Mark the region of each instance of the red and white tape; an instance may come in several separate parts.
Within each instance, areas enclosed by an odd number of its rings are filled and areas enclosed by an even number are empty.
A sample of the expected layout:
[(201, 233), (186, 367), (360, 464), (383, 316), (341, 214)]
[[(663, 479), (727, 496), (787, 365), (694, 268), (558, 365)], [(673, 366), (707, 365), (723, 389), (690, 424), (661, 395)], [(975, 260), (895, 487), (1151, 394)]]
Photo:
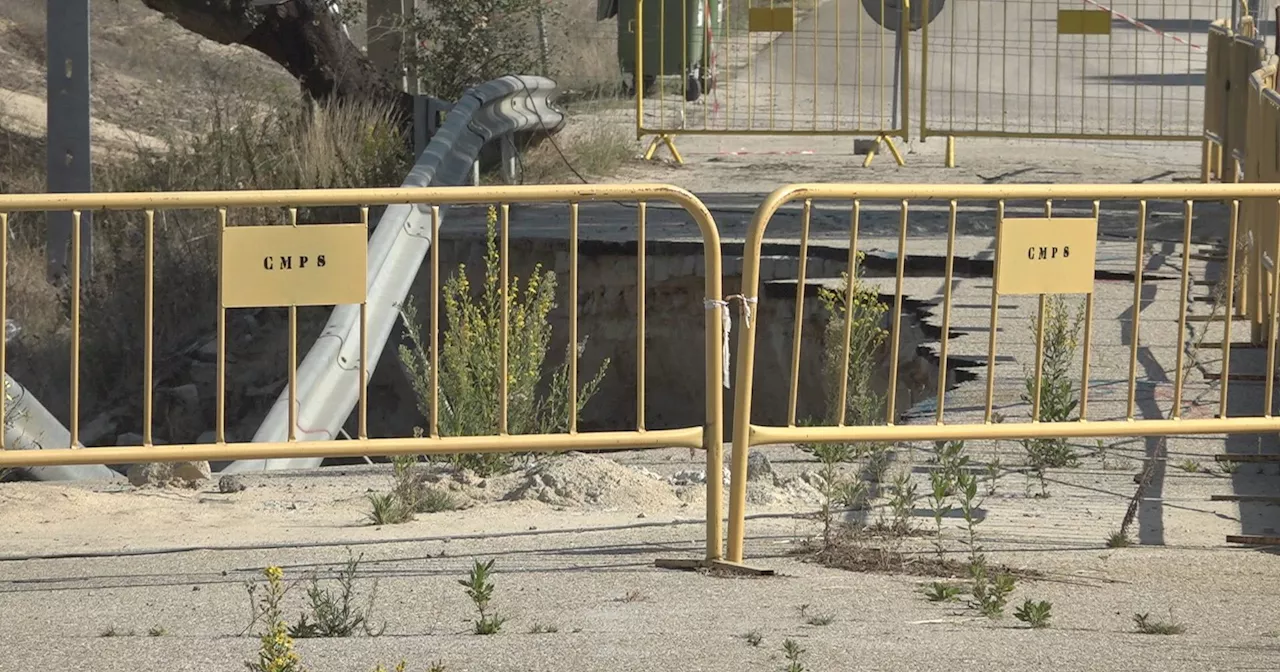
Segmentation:
[(1148, 31), (1160, 36), (1168, 38), (1180, 44), (1184, 44), (1198, 51), (1203, 51), (1202, 47), (1181, 38), (1175, 35), (1162, 31), (1124, 14), (1116, 11), (1094, 0), (1083, 0), (1084, 3), (1094, 6), (1113, 15), (1129, 23), (1134, 26)]

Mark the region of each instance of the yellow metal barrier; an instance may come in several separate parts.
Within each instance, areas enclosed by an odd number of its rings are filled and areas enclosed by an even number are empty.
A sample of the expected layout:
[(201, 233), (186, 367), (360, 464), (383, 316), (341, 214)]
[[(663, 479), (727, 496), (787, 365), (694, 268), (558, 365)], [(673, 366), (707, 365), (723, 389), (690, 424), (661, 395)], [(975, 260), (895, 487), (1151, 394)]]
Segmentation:
[(1227, 75), (1227, 108), (1225, 121), (1223, 149), (1225, 154), (1221, 180), (1225, 182), (1240, 182), (1237, 163), (1243, 163), (1243, 159), (1249, 148), (1247, 112), (1250, 106), (1251, 77), (1265, 63), (1265, 43), (1252, 37), (1237, 34), (1231, 42), (1230, 63)]
[[(28, 450), (5, 450), (0, 437), (0, 468), (150, 462), (422, 454), (550, 452), (683, 447), (707, 451), (707, 559), (721, 557), (723, 466), (721, 264), (719, 235), (711, 214), (697, 198), (674, 185), (621, 185), (421, 188), (269, 191), (0, 195), (0, 241), (8, 241), (13, 212), (71, 211), (77, 219), (83, 211), (136, 211), (143, 229), (138, 241), (146, 247), (143, 362), (143, 436), (141, 445), (76, 449), (80, 433), (81, 291), (70, 291), (70, 446)], [(489, 436), (443, 436), (439, 434), (440, 385), (435, 348), (431, 346), (429, 428), (426, 437), (368, 438), (367, 427), (369, 370), (365, 359), (368, 330), (364, 264), (369, 206), (404, 204), (430, 207), (432, 236), (431, 261), (430, 344), (439, 344), (439, 245), (440, 205), (500, 204), (501, 291), (504, 296), (508, 287), (509, 203), (565, 203), (565, 231), (570, 239), (568, 326), (572, 343), (577, 343), (579, 206), (586, 202), (623, 200), (637, 202), (638, 248), (636, 366), (637, 427), (632, 431), (579, 432), (575, 402), (568, 403), (567, 433), (513, 436), (506, 432), (509, 312), (501, 311), (501, 364), (497, 399), (500, 433)], [(153, 306), (156, 279), (152, 265), (158, 213), (163, 226), (165, 211), (199, 209), (218, 223), (221, 278), (216, 319), (217, 396), (216, 403), (216, 444), (157, 445), (152, 440), (156, 323)], [(663, 201), (682, 208), (701, 234), (705, 259), (705, 425), (695, 427), (655, 430), (645, 429), (645, 281), (646, 203)], [(288, 306), (289, 310), (289, 373), (290, 427), (287, 441), (268, 444), (226, 441), (227, 308), (251, 305)], [(351, 440), (297, 441), (297, 306), (332, 304), (335, 300), (361, 303), (359, 372), (362, 380), (358, 405), (358, 436)], [(359, 206), (361, 223), (353, 225), (297, 225), (298, 208)], [(79, 226), (73, 227), (70, 287), (81, 288)], [(9, 258), (0, 265), (0, 322), (5, 316)], [(577, 356), (569, 358), (568, 398), (577, 399)], [(265, 223), (270, 216), (285, 226), (229, 226), (228, 213), (247, 224)], [(0, 339), (0, 371), (5, 368), (6, 347)], [(277, 257), (264, 260), (264, 250)], [(272, 273), (288, 277), (274, 281)]]
[[(1233, 267), (1242, 204), (1266, 207), (1250, 225), (1273, 232), (1257, 245), (1277, 259), (1276, 204), (1280, 199), (1280, 184), (976, 185), (972, 186), (805, 184), (780, 187), (759, 207), (747, 232), (742, 284), (746, 302), (760, 301), (762, 245), (773, 216), (787, 203), (803, 203), (789, 392), (786, 425), (757, 425), (752, 407), (758, 318), (745, 323), (739, 338), (734, 406), (727, 561), (742, 562), (748, 455), (752, 446), (786, 443), (929, 441), (1153, 436), (1279, 432), (1280, 418), (1271, 414), (1275, 378), (1276, 334), (1274, 319), (1266, 318), (1266, 363), (1260, 416), (1229, 415), (1227, 384), (1232, 353), (1231, 319), (1225, 319), (1221, 344), (1221, 387), (1214, 395), (1206, 373), (1196, 380), (1195, 394), (1184, 396), (1184, 387), (1198, 360), (1186, 358), (1193, 224), (1226, 227), (1230, 251), (1225, 267)], [(854, 426), (833, 419), (830, 426), (796, 426), (805, 286), (833, 281), (805, 276), (813, 209), (833, 206), (849, 214), (848, 277), (856, 278), (859, 238), (894, 256), (897, 271), (878, 289), (895, 297), (889, 307), (887, 352), (874, 353), (888, 363), (883, 424)], [(928, 256), (947, 260), (940, 282), (942, 322), (935, 412), (918, 424), (899, 424), (905, 404), (896, 403), (903, 380), (899, 371), (903, 305), (911, 230), (929, 232), (914, 245), (931, 245)], [(1044, 421), (1042, 412), (1048, 295), (1074, 294), (1083, 305), (1078, 376), (1076, 420)], [(1167, 280), (1170, 267), (1179, 269), (1176, 353), (1171, 385), (1153, 377), (1138, 388), (1139, 362), (1151, 367), (1152, 354), (1140, 356), (1140, 316), (1150, 297), (1144, 295), (1144, 284)], [(998, 307), (1017, 301), (1030, 308), (1038, 297), (1033, 334), (1017, 342), (1035, 363), (1010, 385), (997, 381), (997, 334), (1002, 333)], [(991, 286), (979, 276), (958, 301), (955, 267), (958, 246), (973, 240), (956, 236), (960, 225), (996, 233)], [(966, 340), (972, 350), (957, 354), (986, 364), (985, 392), (972, 391), (958, 407), (946, 412), (949, 349), (954, 331), (987, 334)], [(1166, 230), (1165, 244), (1178, 251), (1161, 252), (1161, 278), (1148, 276), (1156, 256), (1146, 237), (1158, 227)], [(1094, 324), (1121, 325), (1118, 340), (1097, 344)], [(838, 400), (826, 399), (843, 418), (852, 393), (842, 381)], [(1232, 312), (1234, 274), (1225, 273), (1226, 316)], [(1258, 279), (1275, 302), (1277, 273)], [(853, 283), (844, 284), (844, 306), (854, 306)], [(844, 319), (844, 352), (851, 346), (849, 319)], [(1091, 366), (1109, 379), (1099, 384), (1090, 376)], [(1109, 282), (1094, 281), (1098, 270), (1108, 271)], [(959, 315), (971, 321), (970, 330), (952, 320)], [(967, 256), (989, 249), (984, 239)], [(999, 413), (1027, 416), (1000, 422)], [(1236, 394), (1236, 403), (1251, 403), (1253, 399)], [(843, 370), (849, 376), (850, 357), (844, 355)], [(1134, 280), (1115, 282), (1126, 274)], [(1031, 398), (1019, 407), (1022, 394)]]
[(1225, 20), (1220, 19), (1212, 23), (1207, 35), (1204, 113), (1203, 111), (1204, 137), (1202, 143), (1202, 162), (1201, 181), (1207, 183), (1214, 179), (1223, 179), (1223, 153), (1227, 143), (1226, 139), (1230, 130), (1228, 123), (1229, 78), (1232, 50), (1232, 33)]
[[(676, 135), (869, 136), (886, 143), (900, 165), (905, 161), (889, 138), (907, 138), (909, 131), (910, 32), (897, 22), (898, 7), (909, 7), (907, 0), (865, 0), (853, 3), (810, 0), (647, 0), (638, 0), (637, 15), (651, 18), (635, 23), (637, 137), (655, 136), (644, 158), (652, 158), (660, 144), (665, 144), (678, 162), (682, 160), (672, 140)], [(676, 11), (695, 19), (684, 25), (668, 16)], [(655, 99), (646, 104), (644, 93), (646, 82), (652, 82)]]
[[(1240, 303), (1251, 326), (1251, 341), (1256, 344), (1267, 338), (1266, 327), (1280, 308), (1275, 302), (1278, 297), (1272, 289), (1277, 274), (1276, 261), (1280, 256), (1280, 233), (1277, 229), (1280, 215), (1276, 200), (1259, 200), (1246, 203), (1242, 210), (1242, 234), (1247, 250), (1247, 260), (1241, 290)], [(1280, 96), (1273, 88), (1276, 82), (1277, 68), (1274, 62), (1251, 73), (1248, 87), (1244, 87), (1243, 132), (1234, 132), (1240, 147), (1232, 153), (1239, 158), (1240, 170), (1232, 177), (1252, 184), (1274, 184), (1280, 182), (1280, 159), (1274, 149), (1280, 138)]]
[[(1202, 140), (1203, 85), (1197, 80), (1206, 63), (1204, 25), (1230, 7), (1225, 1), (1218, 7), (1188, 1), (1171, 3), (1148, 0), (1059, 0), (1049, 3), (1030, 0), (998, 0), (963, 2), (947, 1), (937, 20), (925, 28), (920, 44), (923, 92), (920, 101), (921, 137), (946, 136), (1103, 139), (1107, 140)], [(927, 5), (944, 0), (921, 0)]]

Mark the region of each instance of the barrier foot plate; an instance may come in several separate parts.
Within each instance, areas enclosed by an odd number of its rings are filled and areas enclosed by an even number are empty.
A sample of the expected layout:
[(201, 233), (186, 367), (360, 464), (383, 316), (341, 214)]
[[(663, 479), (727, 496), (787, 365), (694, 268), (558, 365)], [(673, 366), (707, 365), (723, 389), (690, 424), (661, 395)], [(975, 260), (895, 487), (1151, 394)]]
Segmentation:
[(899, 167), (905, 167), (906, 163), (904, 157), (892, 139), (886, 135), (883, 134), (876, 137), (875, 144), (867, 153), (863, 163), (864, 168), (869, 167), (873, 161), (877, 153), (877, 148), (882, 145), (887, 146), (888, 150)]
[(744, 564), (722, 560), (670, 559), (656, 559), (655, 567), (663, 569), (670, 569), (686, 571), (715, 571), (730, 574), (752, 576), (774, 576), (776, 570), (752, 567)]
[(1239, 544), (1253, 546), (1265, 546), (1280, 545), (1280, 536), (1262, 535), (1226, 535), (1226, 543)]
[(665, 145), (677, 165), (684, 165), (683, 159), (680, 153), (676, 147), (672, 136), (667, 134), (661, 134), (654, 137), (651, 141), (643, 156), (644, 160), (648, 161), (653, 159), (660, 145)]

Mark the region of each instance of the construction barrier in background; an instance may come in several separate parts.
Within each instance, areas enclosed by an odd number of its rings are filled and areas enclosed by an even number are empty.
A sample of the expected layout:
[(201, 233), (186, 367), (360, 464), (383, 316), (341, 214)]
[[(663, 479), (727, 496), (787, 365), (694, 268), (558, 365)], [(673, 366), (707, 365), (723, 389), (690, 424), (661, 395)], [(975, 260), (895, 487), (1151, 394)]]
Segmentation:
[[(1155, 0), (1059, 0), (1052, 2), (1028, 0), (989, 0), (985, 2), (949, 2), (936, 21), (923, 29), (920, 58), (923, 90), (920, 102), (921, 137), (952, 136), (1097, 139), (1102, 140), (1200, 140), (1204, 86), (1200, 78), (1206, 63), (1205, 33), (1210, 23), (1229, 3), (1160, 2)], [(943, 0), (917, 0), (929, 4)]]
[[(146, 329), (136, 355), (141, 364), (137, 375), (142, 432), (139, 445), (80, 449), (81, 409), (82, 291), (70, 293), (70, 446), (41, 445), (31, 450), (7, 450), (0, 439), (0, 468), (186, 461), (356, 456), (577, 451), (682, 447), (707, 451), (707, 560), (721, 558), (722, 447), (723, 323), (720, 238), (711, 215), (699, 200), (677, 186), (620, 185), (297, 190), (267, 191), (0, 195), (0, 322), (8, 316), (7, 283), (11, 264), (5, 249), (17, 216), (47, 211), (69, 212), (76, 221), (85, 211), (97, 212), (96, 223), (130, 228), (145, 249), (143, 300), (139, 312)], [(579, 355), (568, 359), (565, 432), (550, 434), (517, 434), (508, 432), (509, 334), (513, 333), (507, 301), (501, 301), (498, 378), (495, 398), (498, 432), (488, 436), (456, 436), (442, 430), (441, 417), (450, 400), (442, 397), (438, 351), (430, 345), (427, 365), (425, 437), (369, 438), (367, 430), (369, 363), (369, 306), (366, 300), (366, 270), (383, 260), (367, 258), (368, 207), (406, 204), (431, 211), (429, 230), (417, 232), (432, 241), (429, 265), (432, 293), (424, 322), (426, 344), (441, 344), (439, 229), (441, 206), (491, 203), (499, 209), (500, 297), (508, 293), (509, 203), (562, 203), (565, 230), (570, 242), (567, 297), (569, 342), (578, 344), (579, 207), (596, 201), (636, 203), (638, 261), (636, 283), (635, 430), (580, 432), (578, 426)], [(704, 257), (704, 333), (691, 335), (704, 346), (705, 425), (672, 429), (646, 429), (645, 279), (646, 203), (665, 202), (683, 210), (701, 235)], [(216, 442), (191, 445), (161, 445), (153, 440), (155, 367), (166, 359), (156, 346), (158, 328), (155, 306), (157, 287), (154, 258), (158, 243), (178, 236), (210, 240), (203, 250), (219, 268), (217, 303), (209, 305), (208, 331), (216, 331)], [(226, 438), (228, 347), (246, 335), (228, 327), (228, 309), (250, 307), (288, 308), (288, 439), (278, 442), (239, 442)], [(337, 355), (344, 367), (360, 372), (355, 436), (350, 440), (317, 440), (298, 424), (298, 306), (359, 305), (358, 339), (348, 338)], [(298, 209), (341, 207), (360, 213), (358, 222), (342, 224), (298, 224)], [(70, 287), (83, 288), (78, 259), (72, 259)], [(187, 314), (198, 312), (195, 297), (184, 296)], [(0, 372), (6, 368), (7, 347), (0, 339)], [(78, 226), (73, 228), (73, 256), (80, 253)], [(0, 405), (0, 421), (21, 422), (21, 418), (2, 418), (7, 405)], [(203, 225), (209, 236), (192, 233)], [(117, 390), (129, 382), (114, 381)]]
[[(900, 0), (865, 0), (855, 3), (808, 0), (638, 0), (641, 21), (633, 22), (637, 81), (636, 123), (638, 136), (655, 136), (645, 158), (651, 158), (662, 141), (680, 161), (672, 139), (675, 135), (843, 135), (907, 139), (909, 132), (910, 31), (896, 20)], [(692, 15), (693, 23), (685, 27), (669, 19), (673, 15)], [(902, 158), (890, 143), (896, 159), (902, 164)], [(619, 36), (631, 35), (629, 26)], [(644, 92), (655, 98), (646, 102)]]
[[(664, 141), (679, 161), (672, 138), (678, 135), (858, 136), (908, 139), (915, 128), (920, 138), (948, 137), (948, 166), (953, 164), (955, 137), (990, 137), (1143, 141), (1199, 141), (1202, 136), (1211, 19), (1229, 14), (1232, 0), (1166, 3), (1155, 0), (975, 0), (862, 0), (858, 3), (805, 0), (639, 0), (641, 14), (654, 16), (634, 24), (634, 62), (641, 63), (640, 89), (652, 97), (636, 96), (637, 135), (654, 137), (646, 158)], [(669, 19), (687, 13), (695, 22), (686, 27)]]
[[(1234, 268), (1241, 212), (1256, 213), (1252, 231), (1269, 230), (1255, 245), (1276, 260), (1276, 210), (1280, 184), (1176, 185), (899, 185), (801, 184), (779, 188), (758, 208), (745, 237), (742, 289), (746, 302), (760, 302), (756, 319), (746, 323), (739, 337), (736, 369), (727, 561), (743, 561), (748, 453), (756, 445), (841, 443), (901, 445), (912, 441), (1017, 440), (1280, 432), (1280, 416), (1272, 416), (1275, 376), (1264, 376), (1262, 395), (1227, 395), (1232, 355), (1232, 320), (1235, 274), (1222, 273), (1225, 312), (1216, 392), (1188, 351), (1187, 329), (1193, 266), (1204, 266), (1192, 256), (1192, 226), (1228, 226), (1226, 269)], [(916, 424), (898, 424), (909, 403), (900, 402), (903, 310), (909, 255), (923, 244), (925, 257), (946, 259), (944, 275), (929, 282), (942, 293), (939, 359), (943, 368), (936, 380), (936, 408)], [(849, 308), (835, 312), (827, 336), (843, 327), (843, 345), (824, 352), (822, 363), (841, 378), (824, 383), (839, 393), (827, 399), (824, 426), (797, 424), (797, 418), (813, 417), (812, 409), (798, 409), (805, 302), (823, 298), (806, 296), (813, 283), (840, 294), (822, 300)], [(1176, 221), (1179, 242), (1166, 238), (1158, 266), (1164, 275), (1177, 268), (1180, 275), (1178, 300), (1176, 361), (1167, 378), (1149, 374), (1155, 363), (1141, 332), (1147, 275), (1156, 256), (1145, 236)], [(770, 224), (787, 204), (802, 204), (794, 297), (791, 311), (767, 307), (761, 294), (762, 247)], [(850, 348), (865, 350), (866, 327), (854, 334), (855, 307), (866, 304), (855, 291), (893, 294), (887, 309), (887, 385), (883, 407), (867, 403), (867, 386), (850, 372), (867, 358), (849, 356)], [(789, 391), (784, 397), (774, 380), (755, 390), (756, 336), (768, 314), (793, 315)], [(848, 215), (848, 257), (844, 272), (808, 277), (806, 262), (814, 232), (813, 209), (825, 207), (822, 221), (831, 222), (832, 208)], [(1078, 305), (1082, 319), (1078, 354), (1069, 362), (1056, 362), (1053, 380), (1068, 375), (1066, 391), (1053, 386), (1058, 417), (1047, 416), (1046, 339), (1062, 340), (1065, 326), (1053, 327), (1059, 336), (1051, 337), (1045, 323), (1070, 325), (1061, 299)], [(833, 285), (823, 278), (859, 278), (859, 250), (896, 251), (892, 287), (866, 285), (867, 280)], [(949, 356), (985, 363), (985, 392), (970, 391), (948, 407)], [(991, 275), (957, 283), (955, 258), (973, 259), (988, 248), (990, 231), (996, 231)], [(1020, 307), (1038, 317), (1027, 336), (1001, 322), (999, 309)], [(1273, 310), (1265, 315), (1266, 372), (1276, 370), (1276, 333)], [(984, 347), (950, 352), (953, 333), (986, 333)], [(1257, 280), (1274, 303), (1278, 275), (1272, 271)], [(787, 409), (753, 403), (753, 393), (764, 391), (773, 402), (786, 398)], [(786, 415), (786, 424), (759, 424), (754, 417)], [(1173, 331), (1171, 311), (1155, 329)], [(1023, 358), (999, 353), (998, 340)], [(1275, 120), (1261, 144), (1277, 138)], [(1270, 115), (1280, 110), (1278, 97), (1270, 97)], [(843, 353), (843, 363), (833, 364), (829, 352)], [(957, 235), (958, 228), (989, 233)], [(829, 225), (819, 233), (830, 241)]]
[[(1210, 47), (1206, 81), (1202, 177), (1203, 182), (1270, 184), (1280, 182), (1280, 160), (1274, 150), (1280, 140), (1280, 97), (1276, 90), (1277, 57), (1267, 53), (1264, 39), (1257, 31), (1251, 18), (1246, 17), (1234, 32), (1223, 20), (1215, 21), (1210, 30)], [(1258, 200), (1243, 203), (1235, 273), (1241, 278), (1234, 299), (1234, 315), (1248, 319), (1251, 343), (1260, 344), (1270, 337), (1268, 327), (1280, 310), (1280, 293), (1275, 292), (1276, 260), (1280, 258), (1280, 235), (1277, 231), (1280, 209), (1275, 201)]]
[(1250, 81), (1256, 71), (1261, 68), (1266, 57), (1265, 42), (1256, 34), (1250, 18), (1246, 18), (1240, 27), (1240, 32), (1234, 32), (1224, 20), (1214, 21), (1208, 33), (1208, 60), (1206, 66), (1204, 117), (1202, 133), (1203, 152), (1202, 181), (1207, 182), (1213, 177), (1228, 183), (1238, 181), (1245, 148), (1243, 144), (1247, 136), (1247, 109), (1251, 104)]

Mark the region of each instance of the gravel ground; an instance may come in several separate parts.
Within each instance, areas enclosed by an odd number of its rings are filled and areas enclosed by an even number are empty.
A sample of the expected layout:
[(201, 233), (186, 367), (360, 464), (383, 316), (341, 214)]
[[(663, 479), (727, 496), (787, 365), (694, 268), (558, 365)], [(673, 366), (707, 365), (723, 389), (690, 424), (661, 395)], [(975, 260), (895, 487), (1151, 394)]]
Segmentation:
[[(0, 486), (0, 509), (11, 530), (0, 563), (0, 607), (9, 630), (0, 647), (0, 669), (204, 670), (237, 668), (255, 652), (256, 640), (241, 634), (249, 622), (245, 582), (269, 564), (281, 565), (290, 579), (336, 569), (350, 549), (363, 555), (357, 590), (362, 600), (377, 578), (377, 620), (388, 625), (384, 636), (301, 641), (299, 651), (314, 670), (365, 670), (406, 659), (414, 670), (440, 659), (449, 670), (782, 669), (782, 641), (799, 642), (806, 669), (919, 670), (981, 665), (984, 669), (1013, 670), (1052, 664), (1064, 669), (1178, 670), (1275, 669), (1280, 662), (1280, 624), (1275, 607), (1280, 588), (1260, 578), (1280, 573), (1280, 558), (1271, 553), (1222, 547), (1222, 535), (1236, 527), (1234, 504), (1208, 504), (1208, 494), (1230, 490), (1230, 480), (1205, 474), (1170, 477), (1162, 503), (1166, 527), (1176, 531), (1161, 546), (1105, 547), (1132, 494), (1132, 471), (1088, 464), (1051, 474), (1050, 498), (1028, 497), (1023, 475), (1006, 474), (988, 501), (980, 540), (993, 562), (1041, 571), (1042, 578), (1022, 580), (1010, 599), (1009, 616), (990, 622), (957, 604), (931, 604), (918, 592), (929, 578), (828, 569), (792, 556), (796, 542), (818, 532), (810, 503), (765, 504), (754, 495), (747, 550), (750, 563), (778, 571), (775, 577), (733, 578), (657, 569), (656, 558), (698, 558), (705, 536), (700, 498), (663, 505), (648, 497), (631, 504), (616, 496), (609, 506), (555, 506), (529, 499), (480, 503), (465, 511), (420, 515), (414, 523), (380, 528), (363, 524), (365, 491), (386, 488), (390, 477), (381, 467), (350, 467), (246, 477), (247, 491), (226, 496), (208, 485), (199, 490), (134, 489), (123, 486), (8, 484)], [(494, 607), (509, 620), (497, 636), (469, 635), (470, 606), (459, 584), (474, 559), (496, 559)], [(700, 468), (685, 449), (609, 455), (616, 468), (653, 480)], [(790, 482), (816, 466), (792, 447), (764, 447), (780, 483)], [(1012, 608), (1028, 598), (1053, 602), (1052, 627), (1033, 632), (1011, 617)], [(1185, 624), (1185, 634), (1166, 637), (1133, 633), (1133, 613)], [(958, 554), (959, 520), (951, 519), (943, 536)], [(286, 599), (291, 619), (302, 606), (300, 589)], [(917, 524), (932, 527), (929, 511), (917, 510)], [(760, 482), (755, 492), (788, 490)], [(754, 631), (763, 639), (754, 647), (743, 637)], [(810, 625), (813, 616), (832, 618), (829, 625)], [(538, 623), (558, 631), (532, 635)], [(146, 636), (153, 626), (165, 629), (163, 637)], [(102, 637), (109, 628), (132, 636)], [(907, 543), (928, 553), (928, 541)]]

